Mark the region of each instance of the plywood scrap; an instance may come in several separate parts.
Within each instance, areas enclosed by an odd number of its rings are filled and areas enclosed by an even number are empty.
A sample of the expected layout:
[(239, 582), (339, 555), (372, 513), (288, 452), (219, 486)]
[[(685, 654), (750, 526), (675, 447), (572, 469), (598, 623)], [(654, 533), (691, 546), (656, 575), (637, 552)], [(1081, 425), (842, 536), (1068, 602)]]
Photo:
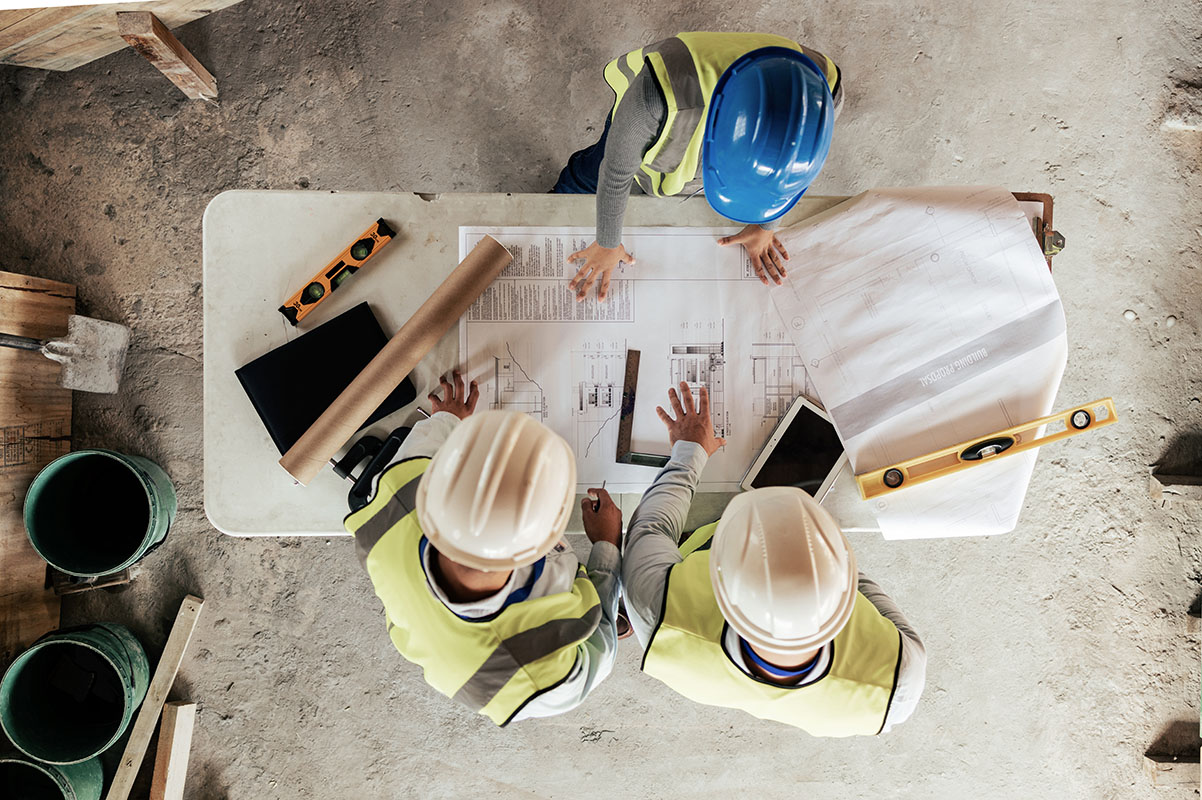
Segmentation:
[[(58, 627), (60, 608), (59, 596), (46, 588), (46, 563), (31, 546), (25, 533), (22, 514), (25, 492), (39, 469), (70, 450), (72, 394), (58, 384), (60, 365), (36, 352), (0, 347), (0, 667), (40, 636)], [(74, 312), (76, 291), (74, 285), (0, 271), (0, 331), (41, 339), (65, 335), (69, 316)]]

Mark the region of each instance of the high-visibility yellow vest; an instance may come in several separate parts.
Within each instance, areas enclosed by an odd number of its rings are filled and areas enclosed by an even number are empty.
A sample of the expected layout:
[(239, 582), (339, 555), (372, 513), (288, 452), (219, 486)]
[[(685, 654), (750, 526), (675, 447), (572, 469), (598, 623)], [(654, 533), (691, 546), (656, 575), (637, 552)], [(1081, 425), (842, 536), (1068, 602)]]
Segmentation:
[(810, 684), (793, 687), (777, 685), (749, 675), (733, 663), (721, 644), (727, 627), (711, 587), (708, 544), (717, 523), (697, 530), (682, 549), (685, 559), (671, 568), (666, 588), (663, 617), (653, 634), (644, 657), (643, 670), (686, 697), (703, 704), (741, 709), (755, 716), (798, 727), (815, 736), (837, 737), (878, 734), (883, 727), (897, 681), (902, 642), (900, 631), (858, 592), (850, 620), (833, 641), (830, 665), (825, 675)]
[(421, 561), (422, 534), (416, 515), (417, 486), (431, 459), (418, 457), (393, 465), (382, 474), (373, 502), (346, 517), (345, 526), (356, 538), (356, 547), (385, 610), (390, 638), (403, 657), (423, 667), (425, 680), (438, 691), (503, 726), (532, 698), (562, 683), (576, 663), (578, 645), (594, 633), (602, 616), (599, 595), (581, 567), (570, 591), (512, 603), (490, 618), (462, 619), (431, 593)]
[(650, 69), (666, 101), (667, 113), (659, 136), (647, 151), (635, 179), (646, 194), (665, 196), (694, 192), (703, 187), (700, 171), (703, 138), (709, 103), (719, 78), (734, 61), (751, 51), (770, 46), (782, 47), (798, 51), (809, 57), (823, 73), (835, 98), (835, 106), (839, 106), (839, 71), (832, 60), (785, 37), (770, 34), (689, 32), (683, 33), (616, 58), (605, 67), (604, 78), (616, 94), (612, 115), (635, 78), (645, 67)]

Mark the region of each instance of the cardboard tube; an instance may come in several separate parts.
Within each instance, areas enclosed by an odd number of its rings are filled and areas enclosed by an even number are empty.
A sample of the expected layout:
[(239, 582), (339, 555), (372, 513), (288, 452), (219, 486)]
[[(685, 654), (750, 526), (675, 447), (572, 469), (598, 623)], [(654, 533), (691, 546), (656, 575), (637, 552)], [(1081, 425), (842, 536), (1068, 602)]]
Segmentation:
[(301, 484), (306, 484), (324, 468), (342, 445), (351, 439), (373, 412), (438, 342), (512, 260), (510, 253), (494, 238), (486, 235), (450, 275), (278, 462)]

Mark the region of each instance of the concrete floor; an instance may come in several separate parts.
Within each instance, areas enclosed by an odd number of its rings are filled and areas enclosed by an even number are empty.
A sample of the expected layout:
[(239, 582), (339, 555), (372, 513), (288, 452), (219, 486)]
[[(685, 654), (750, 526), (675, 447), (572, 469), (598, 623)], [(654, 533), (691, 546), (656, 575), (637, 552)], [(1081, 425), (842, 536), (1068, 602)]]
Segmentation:
[[(1146, 467), (1196, 441), (1200, 412), (1199, 161), (1202, 133), (1162, 129), (1168, 110), (1202, 80), (1202, 7), (1192, 0), (1072, 0), (729, 2), (292, 2), (253, 0), (185, 26), (178, 36), (219, 79), (220, 105), (189, 102), (130, 50), (66, 74), (0, 67), (0, 267), (78, 283), (81, 312), (130, 324), (135, 336), (124, 390), (117, 397), (76, 396), (76, 447), (105, 446), (153, 457), (180, 487), (181, 515), (165, 546), (148, 559), (133, 587), (65, 602), (64, 621), (126, 621), (157, 647), (184, 592), (203, 593), (207, 607), (175, 694), (201, 702), (192, 756), (191, 798), (640, 798), (752, 796), (850, 798), (1157, 798), (1194, 796), (1194, 788), (1153, 790), (1139, 768), (1145, 749), (1197, 747), (1199, 644), (1184, 615), (1202, 580), (1199, 507), (1162, 507), (1146, 494)], [(924, 636), (930, 659), (927, 691), (913, 720), (881, 739), (823, 741), (733, 712), (694, 706), (638, 672), (637, 646), (625, 641), (614, 676), (576, 713), (501, 731), (434, 695), (390, 647), (375, 597), (346, 540), (234, 541), (209, 527), (201, 503), (201, 213), (214, 194), (232, 188), (545, 192), (568, 153), (594, 139), (608, 107), (600, 67), (620, 52), (690, 28), (789, 33), (834, 56), (845, 71), (848, 97), (831, 156), (814, 192), (843, 195), (882, 185), (989, 183), (1056, 194), (1056, 225), (1069, 239), (1055, 272), (1069, 322), (1071, 354), (1058, 406), (1114, 394), (1123, 424), (1049, 449), (1040, 458), (1019, 529), (991, 539), (886, 543), (873, 536), (855, 540), (862, 568), (892, 593)]]

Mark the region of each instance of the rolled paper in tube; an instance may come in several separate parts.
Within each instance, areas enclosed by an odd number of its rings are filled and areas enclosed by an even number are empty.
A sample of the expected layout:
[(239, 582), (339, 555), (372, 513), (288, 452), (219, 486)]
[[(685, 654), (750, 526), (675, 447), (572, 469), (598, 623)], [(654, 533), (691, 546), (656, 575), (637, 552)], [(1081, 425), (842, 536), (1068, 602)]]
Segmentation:
[(350, 440), (373, 412), (438, 342), (512, 260), (510, 253), (494, 238), (486, 235), (450, 275), (278, 462), (301, 484), (306, 484), (324, 468), (340, 447)]

